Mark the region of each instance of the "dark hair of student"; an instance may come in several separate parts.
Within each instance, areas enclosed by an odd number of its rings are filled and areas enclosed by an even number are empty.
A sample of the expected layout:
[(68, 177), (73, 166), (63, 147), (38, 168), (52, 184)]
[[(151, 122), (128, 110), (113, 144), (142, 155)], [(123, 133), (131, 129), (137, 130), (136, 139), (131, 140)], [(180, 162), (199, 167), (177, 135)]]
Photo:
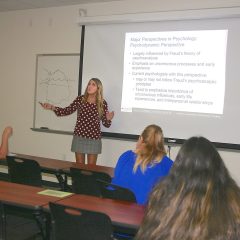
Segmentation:
[(240, 189), (230, 175), (220, 155), (210, 141), (203, 137), (192, 137), (183, 144), (177, 156), (169, 175), (164, 180), (157, 184), (151, 195), (143, 221), (136, 237), (136, 240), (235, 240), (240, 239)]

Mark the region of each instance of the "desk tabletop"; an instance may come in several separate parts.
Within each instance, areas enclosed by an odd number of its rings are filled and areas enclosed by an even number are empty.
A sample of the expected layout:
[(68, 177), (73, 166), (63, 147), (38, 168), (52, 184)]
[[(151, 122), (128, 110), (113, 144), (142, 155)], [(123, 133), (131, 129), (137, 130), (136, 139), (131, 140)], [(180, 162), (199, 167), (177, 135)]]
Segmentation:
[(67, 198), (59, 200), (58, 203), (63, 205), (94, 211), (101, 212), (107, 214), (111, 219), (114, 225), (116, 225), (133, 229), (138, 229), (140, 225), (143, 218), (144, 212), (144, 206), (129, 202), (95, 197), (86, 195), (75, 194)]
[(16, 206), (22, 207), (30, 209), (37, 209), (44, 205), (49, 203), (50, 201), (55, 202), (59, 200), (61, 198), (39, 194), (37, 193), (39, 192), (43, 190), (44, 190), (44, 188), (25, 185), (2, 181), (0, 181), (0, 201), (3, 203), (11, 205)]
[[(85, 170), (90, 170), (98, 172), (104, 172), (108, 174), (112, 177), (114, 176), (114, 168), (105, 166), (97, 165), (81, 164), (74, 162), (63, 160), (54, 159), (34, 156), (22, 154), (17, 154), (14, 156), (21, 158), (30, 159), (34, 160), (38, 162), (43, 171), (56, 172), (60, 172), (69, 173), (71, 167), (77, 168)], [(0, 165), (7, 165), (6, 160), (0, 160)]]
[(29, 155), (21, 154), (16, 154), (16, 157), (19, 157), (27, 159), (31, 159), (37, 161), (42, 169), (48, 170), (59, 171), (62, 169), (66, 168), (70, 168), (72, 166), (73, 162), (68, 161), (64, 160), (53, 159), (49, 158), (33, 156)]
[(100, 165), (86, 164), (81, 164), (72, 162), (72, 164), (68, 167), (62, 169), (62, 171), (66, 173), (70, 173), (70, 167), (76, 168), (83, 170), (86, 170), (98, 172), (102, 172), (106, 173), (112, 177), (114, 176), (114, 168)]

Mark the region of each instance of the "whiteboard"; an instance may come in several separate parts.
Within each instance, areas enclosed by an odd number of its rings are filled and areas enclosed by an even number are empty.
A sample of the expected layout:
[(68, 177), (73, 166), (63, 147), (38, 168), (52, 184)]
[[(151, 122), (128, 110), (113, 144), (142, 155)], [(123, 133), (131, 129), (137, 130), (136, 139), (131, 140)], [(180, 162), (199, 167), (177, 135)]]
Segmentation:
[(46, 129), (56, 131), (73, 132), (77, 116), (76, 117), (76, 112), (68, 116), (61, 117), (57, 117), (53, 111), (43, 109), (39, 103), (40, 102), (46, 102), (58, 107), (65, 107), (69, 105), (78, 95), (79, 78), (79, 54), (40, 54), (36, 56), (36, 71), (35, 94), (35, 105), (34, 114), (33, 129)]

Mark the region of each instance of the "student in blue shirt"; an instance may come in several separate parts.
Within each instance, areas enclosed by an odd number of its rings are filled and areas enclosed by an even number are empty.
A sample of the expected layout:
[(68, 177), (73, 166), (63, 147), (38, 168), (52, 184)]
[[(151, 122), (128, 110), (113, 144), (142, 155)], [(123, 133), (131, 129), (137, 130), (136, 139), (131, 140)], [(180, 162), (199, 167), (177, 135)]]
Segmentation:
[(164, 145), (164, 139), (162, 130), (159, 126), (155, 125), (149, 125), (144, 129), (137, 142), (135, 151), (130, 150), (123, 153), (120, 157), (117, 163), (112, 183), (129, 189), (134, 193), (136, 197), (137, 203), (142, 204), (146, 204), (149, 195), (154, 185), (169, 173), (169, 171), (173, 163), (173, 161), (166, 156), (166, 151)]

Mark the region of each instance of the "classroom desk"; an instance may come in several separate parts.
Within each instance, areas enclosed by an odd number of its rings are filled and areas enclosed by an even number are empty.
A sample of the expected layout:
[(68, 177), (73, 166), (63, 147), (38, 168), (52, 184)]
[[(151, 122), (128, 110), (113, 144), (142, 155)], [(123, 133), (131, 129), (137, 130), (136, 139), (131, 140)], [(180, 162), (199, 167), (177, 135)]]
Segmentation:
[[(102, 212), (108, 215), (111, 219), (114, 227), (121, 227), (130, 230), (130, 232), (136, 233), (136, 232), (139, 227), (143, 217), (144, 213), (144, 206), (129, 202), (101, 198), (92, 196), (75, 194), (62, 198), (38, 194), (38, 192), (44, 190), (44, 188), (25, 185), (2, 181), (0, 181), (0, 193), (1, 213), (3, 225), (3, 230), (7, 229), (6, 228), (4, 208), (10, 206), (18, 207), (18, 208), (32, 211), (39, 225), (45, 240), (49, 238), (49, 228), (50, 224), (49, 213), (49, 202), (57, 202), (64, 205), (85, 209), (95, 211)], [(3, 231), (3, 236), (0, 236), (0, 239), (4, 240), (6, 236), (5, 231)]]
[[(38, 162), (41, 168), (42, 172), (52, 174), (54, 174), (56, 177), (62, 190), (67, 190), (67, 176), (69, 176), (71, 167), (76, 168), (82, 169), (83, 170), (87, 170), (99, 172), (104, 172), (111, 176), (112, 178), (114, 175), (114, 168), (105, 166), (97, 165), (81, 164), (64, 160), (60, 160), (48, 158), (34, 156), (22, 154), (16, 154), (16, 157), (22, 157), (20, 158), (30, 159), (34, 160)], [(0, 160), (0, 165), (4, 165), (7, 166), (7, 161), (5, 160)]]
[(34, 156), (21, 154), (16, 154), (17, 157), (21, 157), (27, 159), (31, 159), (37, 161), (42, 169), (43, 172), (50, 173), (61, 172), (61, 171), (69, 173), (71, 167), (77, 168), (85, 170), (90, 170), (98, 172), (104, 172), (108, 174), (112, 177), (113, 177), (114, 173), (114, 168), (100, 165), (86, 164), (81, 164), (74, 162), (64, 160), (60, 160), (48, 158)]
[(98, 172), (102, 172), (106, 173), (112, 177), (114, 176), (114, 168), (100, 165), (87, 164), (83, 164), (71, 162), (70, 166), (63, 168), (62, 171), (67, 174), (71, 173), (70, 172), (70, 167), (75, 168), (77, 168), (83, 170), (88, 170)]
[[(73, 207), (89, 210), (100, 212), (107, 214), (112, 220), (113, 226), (120, 227), (132, 230), (136, 233), (136, 232), (140, 225), (143, 218), (144, 212), (144, 206), (135, 203), (124, 201), (114, 200), (110, 199), (102, 198), (86, 195), (75, 194), (67, 198), (61, 199), (57, 202), (60, 204)], [(44, 208), (48, 210), (48, 205), (45, 205)]]
[(34, 160), (38, 162), (43, 172), (48, 173), (53, 173), (53, 174), (57, 172), (61, 172), (62, 169), (66, 168), (70, 168), (71, 165), (72, 167), (72, 162), (63, 160), (52, 159), (50, 158), (40, 157), (28, 155), (22, 154), (16, 154), (16, 157), (21, 157), (26, 159), (30, 159)]
[(50, 196), (38, 194), (38, 192), (44, 190), (44, 188), (25, 185), (8, 182), (0, 181), (0, 192), (1, 214), (1, 219), (3, 228), (2, 235), (0, 239), (5, 239), (6, 235), (5, 208), (6, 207), (11, 206), (26, 210), (31, 210), (37, 221), (39, 225), (41, 231), (44, 237), (48, 238), (47, 228), (48, 227), (44, 225), (47, 224), (44, 212), (43, 211), (43, 206), (49, 203), (50, 201), (55, 202), (62, 198)]
[[(61, 189), (64, 190), (65, 190), (66, 184), (67, 179), (65, 179), (65, 173), (63, 173), (62, 169), (68, 169), (72, 166), (72, 162), (68, 161), (54, 159), (41, 157), (34, 156), (22, 154), (17, 154), (14, 156), (19, 157), (26, 159), (31, 159), (37, 161), (39, 164), (43, 173), (46, 173), (55, 175), (59, 183)], [(0, 165), (4, 165), (7, 166), (7, 160), (0, 160)]]
[(9, 182), (4, 181), (0, 181), (0, 201), (1, 203), (30, 209), (35, 209), (37, 210), (41, 208), (41, 206), (42, 206), (51, 201), (57, 201), (61, 199), (57, 197), (56, 197), (38, 194), (39, 191), (45, 190), (44, 188), (20, 184)]

